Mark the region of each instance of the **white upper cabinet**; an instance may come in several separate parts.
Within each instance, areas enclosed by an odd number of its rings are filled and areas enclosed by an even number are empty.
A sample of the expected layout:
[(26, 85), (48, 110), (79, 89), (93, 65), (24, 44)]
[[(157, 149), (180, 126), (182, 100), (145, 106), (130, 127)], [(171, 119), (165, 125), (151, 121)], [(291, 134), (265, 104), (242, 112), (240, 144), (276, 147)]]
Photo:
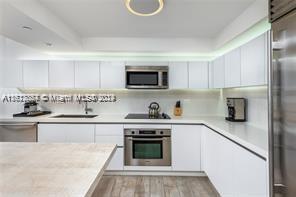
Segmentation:
[(100, 69), (101, 88), (104, 89), (121, 89), (125, 88), (125, 66), (124, 62), (117, 62), (114, 61), (110, 62), (101, 62)]
[(188, 63), (186, 62), (170, 62), (169, 65), (169, 88), (172, 89), (181, 89), (188, 88)]
[(49, 64), (49, 87), (52, 88), (74, 88), (74, 61), (50, 61)]
[(22, 61), (18, 60), (7, 59), (4, 61), (3, 74), (3, 87), (8, 88), (24, 87), (23, 86), (23, 74)]
[(49, 67), (48, 66), (49, 62), (45, 60), (25, 60), (27, 61), (23, 61), (23, 73), (24, 87), (27, 88), (47, 88), (48, 86), (48, 71)]
[(205, 89), (209, 88), (209, 71), (208, 62), (189, 62), (188, 66), (189, 80), (189, 88), (196, 89)]
[(175, 171), (200, 171), (201, 169), (201, 138), (202, 126), (198, 125), (172, 125), (172, 169)]
[(211, 70), (211, 74), (212, 86), (214, 88), (224, 88), (225, 84), (225, 78), (224, 74), (225, 68), (225, 63), (224, 56), (221, 56), (213, 61), (211, 65), (212, 66)]
[(241, 47), (241, 81), (242, 86), (262, 85), (266, 84), (266, 71), (267, 57), (266, 55), (267, 51), (266, 34), (264, 34), (246, 44)]
[(75, 88), (100, 88), (100, 62), (96, 61), (76, 61), (75, 64)]
[(241, 84), (241, 53), (240, 48), (238, 48), (230, 52), (225, 55), (225, 87), (239, 87)]

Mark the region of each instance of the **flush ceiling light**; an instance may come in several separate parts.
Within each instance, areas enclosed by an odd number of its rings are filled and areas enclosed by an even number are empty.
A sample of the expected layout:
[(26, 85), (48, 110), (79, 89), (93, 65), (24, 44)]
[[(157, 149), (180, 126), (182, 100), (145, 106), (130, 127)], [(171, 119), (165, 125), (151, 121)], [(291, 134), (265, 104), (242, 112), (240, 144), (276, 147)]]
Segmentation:
[(132, 13), (139, 16), (152, 16), (158, 14), (163, 8), (164, 4), (164, 0), (148, 0), (150, 1), (144, 0), (125, 0), (125, 4), (128, 10)]
[(22, 26), (23, 29), (29, 30), (33, 30), (33, 28), (29, 26)]

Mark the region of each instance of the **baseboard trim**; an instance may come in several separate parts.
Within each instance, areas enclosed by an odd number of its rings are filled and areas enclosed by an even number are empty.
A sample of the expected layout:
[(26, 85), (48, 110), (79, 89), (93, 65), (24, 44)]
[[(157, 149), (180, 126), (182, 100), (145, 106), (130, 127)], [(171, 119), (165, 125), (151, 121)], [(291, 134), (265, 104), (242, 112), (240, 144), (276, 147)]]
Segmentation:
[(198, 176), (202, 177), (207, 176), (204, 172), (177, 172), (159, 171), (105, 171), (104, 175), (112, 175), (129, 176)]

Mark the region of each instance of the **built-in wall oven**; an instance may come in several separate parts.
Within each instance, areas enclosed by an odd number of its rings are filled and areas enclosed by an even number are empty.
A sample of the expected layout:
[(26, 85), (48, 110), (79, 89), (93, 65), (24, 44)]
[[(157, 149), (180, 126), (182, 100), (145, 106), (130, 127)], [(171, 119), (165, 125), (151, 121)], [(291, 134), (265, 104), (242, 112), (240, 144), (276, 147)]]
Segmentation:
[(125, 165), (128, 166), (171, 166), (171, 129), (124, 129), (125, 139)]
[(166, 89), (169, 87), (168, 80), (168, 66), (127, 66), (125, 67), (126, 73), (126, 88), (131, 89)]

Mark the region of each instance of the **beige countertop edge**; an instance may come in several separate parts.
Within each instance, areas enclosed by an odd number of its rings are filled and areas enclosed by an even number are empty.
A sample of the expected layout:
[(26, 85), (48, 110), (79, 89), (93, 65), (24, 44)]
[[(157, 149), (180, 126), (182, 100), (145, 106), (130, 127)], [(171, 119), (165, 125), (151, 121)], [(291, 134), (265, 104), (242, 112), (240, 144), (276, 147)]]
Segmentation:
[(117, 146), (116, 144), (108, 160), (105, 164), (103, 168), (97, 176), (96, 178), (90, 187), (86, 195), (84, 196), (87, 197), (92, 197), (95, 191), (95, 190), (97, 187), (104, 173), (104, 172), (111, 160), (116, 151), (117, 147)]

